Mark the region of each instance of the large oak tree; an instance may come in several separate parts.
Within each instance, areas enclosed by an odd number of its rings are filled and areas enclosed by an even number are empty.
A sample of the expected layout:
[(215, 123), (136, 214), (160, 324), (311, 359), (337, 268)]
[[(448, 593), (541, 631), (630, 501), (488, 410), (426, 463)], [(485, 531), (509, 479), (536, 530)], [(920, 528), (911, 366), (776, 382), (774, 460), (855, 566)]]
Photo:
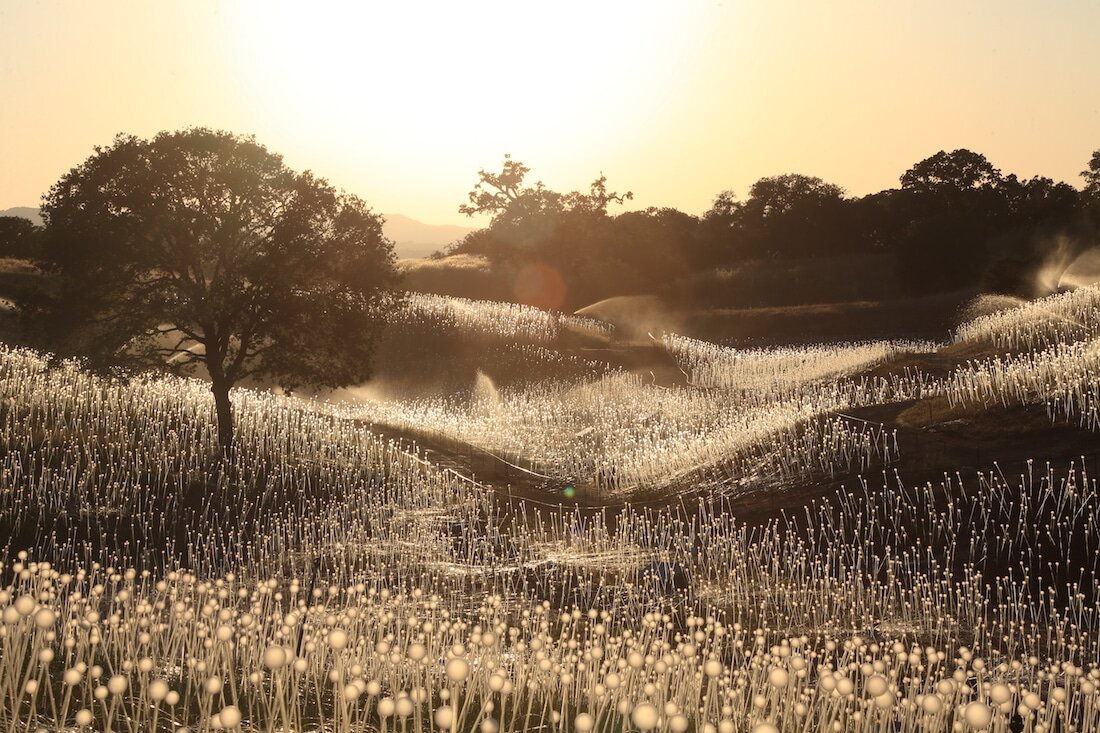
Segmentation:
[(393, 244), (382, 235), (382, 219), (356, 197), (338, 192), (323, 179), (290, 170), (280, 157), (250, 138), (201, 128), (161, 133), (149, 141), (122, 134), (61, 178), (43, 198), (43, 264), (56, 275), (56, 288), (25, 306), (26, 317), (56, 352), (85, 357), (92, 367), (155, 368), (185, 373), (205, 369), (215, 400), (220, 445), (228, 450), (234, 438), (229, 388), (246, 377), (271, 380), (288, 387), (337, 387), (364, 381), (370, 376), (371, 357), (387, 312), (399, 305)]

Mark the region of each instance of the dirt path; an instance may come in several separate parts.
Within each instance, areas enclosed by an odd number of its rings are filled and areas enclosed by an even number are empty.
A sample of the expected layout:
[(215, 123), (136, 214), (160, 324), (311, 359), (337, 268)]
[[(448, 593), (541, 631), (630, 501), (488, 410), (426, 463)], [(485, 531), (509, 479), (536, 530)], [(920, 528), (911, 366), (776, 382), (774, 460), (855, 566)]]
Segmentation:
[[(891, 478), (895, 472), (908, 485), (942, 481), (944, 474), (970, 477), (999, 468), (1008, 477), (1027, 471), (1027, 460), (1048, 461), (1061, 469), (1084, 456), (1087, 469), (1100, 476), (1100, 437), (1070, 424), (1051, 424), (1042, 406), (952, 409), (943, 398), (872, 406), (846, 411), (846, 415), (883, 425), (888, 431), (896, 431), (901, 459), (885, 468)], [(513, 501), (555, 507), (560, 505), (598, 510), (623, 506), (624, 500), (605, 501), (592, 491), (581, 490), (573, 500), (563, 496), (567, 481), (542, 474), (521, 462), (507, 460), (462, 442), (414, 430), (373, 424), (370, 428), (377, 434), (417, 446), (426, 460), (489, 487)], [(782, 514), (801, 511), (810, 501), (827, 499), (843, 486), (856, 486), (861, 478), (855, 472), (801, 481), (721, 500), (744, 521), (763, 522)], [(655, 384), (666, 386), (687, 384), (686, 377), (666, 350), (652, 340), (578, 345), (572, 352), (589, 359), (598, 359), (635, 373), (648, 374)], [(990, 348), (971, 344), (946, 346), (935, 353), (904, 355), (864, 372), (868, 376), (885, 376), (915, 369), (931, 376), (946, 376), (959, 364), (989, 355)], [(686, 477), (681, 485), (633, 497), (632, 505), (658, 506), (701, 501), (697, 477)], [(867, 473), (871, 486), (884, 483), (880, 469)]]

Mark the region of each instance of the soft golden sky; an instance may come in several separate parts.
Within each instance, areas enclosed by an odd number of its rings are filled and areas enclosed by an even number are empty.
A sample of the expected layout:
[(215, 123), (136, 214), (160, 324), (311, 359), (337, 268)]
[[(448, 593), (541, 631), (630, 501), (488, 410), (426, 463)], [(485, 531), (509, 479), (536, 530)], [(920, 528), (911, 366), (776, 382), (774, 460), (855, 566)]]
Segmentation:
[(1094, 0), (911, 0), (832, 0), (502, 1), (376, 2), (165, 0), (43, 2), (0, 0), (0, 208), (35, 204), (52, 182), (122, 130), (147, 137), (161, 130), (200, 125), (252, 134), (298, 169), (308, 168), (366, 199), (377, 211), (402, 213), (429, 223), (469, 223), (456, 210), (482, 167), (495, 169), (508, 151), (554, 189), (583, 188), (602, 171), (613, 189), (635, 191), (634, 208), (663, 204), (701, 214), (720, 190), (731, 188), (742, 195), (759, 177), (789, 172), (818, 175), (858, 195), (893, 186), (908, 166), (940, 149), (972, 148), (1006, 172), (1047, 175), (1080, 186), (1079, 172), (1100, 143), (1100, 4)]

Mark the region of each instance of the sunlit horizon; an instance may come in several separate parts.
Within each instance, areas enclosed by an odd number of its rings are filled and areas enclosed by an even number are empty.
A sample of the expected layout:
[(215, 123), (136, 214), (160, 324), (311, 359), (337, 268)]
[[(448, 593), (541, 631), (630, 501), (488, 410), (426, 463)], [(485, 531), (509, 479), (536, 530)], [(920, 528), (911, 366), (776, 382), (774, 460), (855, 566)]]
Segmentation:
[(805, 8), (701, 0), (683, 3), (426, 3), (414, 6), (326, 3), (308, 8), (290, 3), (12, 4), (0, 10), (5, 105), (0, 113), (0, 207), (33, 206), (57, 178), (121, 132), (147, 137), (161, 131), (200, 125), (253, 136), (297, 169), (308, 169), (366, 200), (376, 211), (400, 213), (428, 223), (477, 225), (456, 211), (482, 168), (495, 169), (506, 152), (532, 167), (531, 177), (559, 190), (583, 189), (602, 172), (613, 189), (634, 191), (630, 209), (665, 205), (700, 215), (723, 189), (744, 196), (755, 179), (792, 171), (822, 177), (856, 196), (892, 187), (911, 164), (941, 149), (970, 148), (1007, 173), (1047, 176), (1080, 187), (1079, 173), (1100, 141), (1100, 109), (1094, 94), (1100, 52), (1089, 36), (1100, 23), (1100, 8), (1066, 4), (1040, 12), (1024, 2), (921, 5), (910, 9), (859, 1)]

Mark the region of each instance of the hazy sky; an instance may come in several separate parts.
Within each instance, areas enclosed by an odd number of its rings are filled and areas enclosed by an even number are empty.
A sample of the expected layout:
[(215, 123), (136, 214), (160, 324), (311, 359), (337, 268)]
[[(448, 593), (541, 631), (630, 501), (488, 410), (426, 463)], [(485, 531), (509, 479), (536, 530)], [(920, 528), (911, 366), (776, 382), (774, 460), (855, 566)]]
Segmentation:
[(308, 2), (181, 0), (35, 2), (0, 0), (0, 208), (35, 204), (53, 181), (122, 131), (148, 137), (160, 130), (199, 125), (252, 134), (298, 169), (307, 168), (366, 199), (377, 211), (403, 213), (430, 223), (468, 223), (456, 210), (482, 167), (495, 169), (508, 151), (553, 189), (583, 188), (602, 171), (613, 189), (635, 191), (632, 209), (662, 204), (701, 214), (723, 188), (744, 195), (753, 180), (790, 171), (820, 176), (858, 195), (894, 186), (906, 167), (939, 150), (967, 147), (984, 154), (1002, 170), (1028, 177), (1039, 173), (1077, 185), (1091, 152), (1100, 147), (1100, 3), (1094, 0), (808, 1), (752, 0), (417, 2)]

